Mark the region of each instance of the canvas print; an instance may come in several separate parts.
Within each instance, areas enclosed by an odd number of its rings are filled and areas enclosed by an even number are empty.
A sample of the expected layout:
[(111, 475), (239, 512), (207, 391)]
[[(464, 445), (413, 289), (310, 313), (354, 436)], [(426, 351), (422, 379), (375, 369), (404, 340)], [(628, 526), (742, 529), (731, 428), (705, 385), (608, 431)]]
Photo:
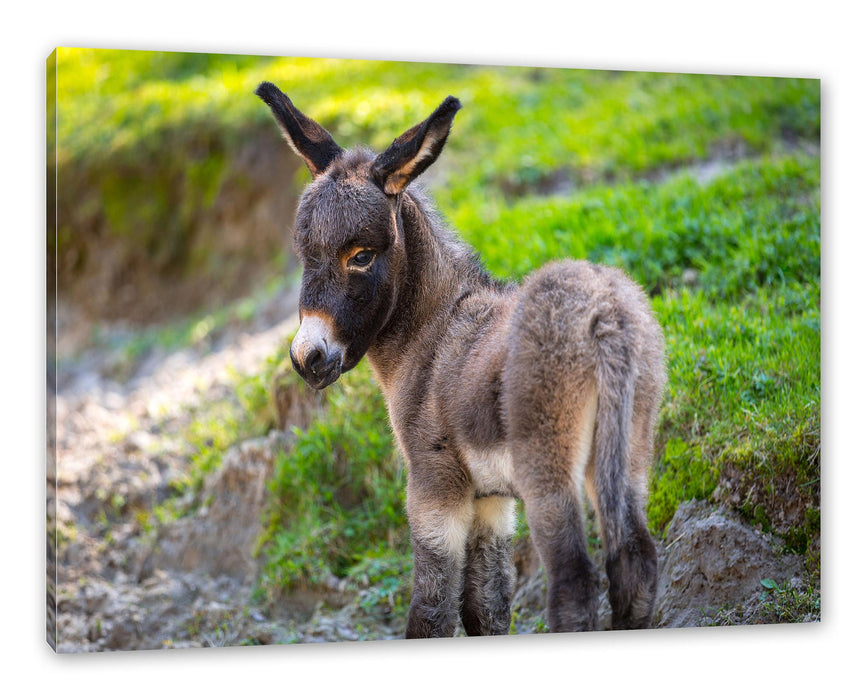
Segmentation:
[(47, 63), (47, 329), (46, 634), (54, 650), (70, 652), (542, 634), (814, 622), (821, 620), (820, 403), (820, 82), (814, 79), (67, 48), (57, 48)]

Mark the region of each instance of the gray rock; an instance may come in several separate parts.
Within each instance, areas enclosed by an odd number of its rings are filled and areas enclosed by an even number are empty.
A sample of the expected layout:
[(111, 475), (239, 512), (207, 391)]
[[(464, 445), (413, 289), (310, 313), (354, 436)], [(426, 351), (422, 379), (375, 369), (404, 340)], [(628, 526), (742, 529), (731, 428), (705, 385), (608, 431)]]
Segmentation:
[(769, 578), (779, 581), (787, 581), (802, 573), (802, 566), (797, 557), (782, 555), (780, 543), (768, 535), (746, 524), (734, 513), (723, 508), (716, 508), (705, 502), (692, 501), (681, 504), (669, 526), (660, 561), (655, 625), (659, 627), (691, 627), (707, 623), (720, 609), (748, 600), (762, 591), (761, 580)]
[(274, 432), (266, 438), (248, 440), (232, 448), (225, 454), (221, 466), (206, 478), (202, 501), (205, 505), (193, 516), (171, 522), (163, 528), (147, 565), (147, 569), (171, 569), (189, 572), (199, 572), (214, 576), (226, 576), (251, 583), (256, 573), (257, 563), (252, 554), (261, 529), (262, 514), (267, 494), (266, 483), (273, 473), (275, 459), (281, 449), (287, 448), (290, 440), (285, 434)]

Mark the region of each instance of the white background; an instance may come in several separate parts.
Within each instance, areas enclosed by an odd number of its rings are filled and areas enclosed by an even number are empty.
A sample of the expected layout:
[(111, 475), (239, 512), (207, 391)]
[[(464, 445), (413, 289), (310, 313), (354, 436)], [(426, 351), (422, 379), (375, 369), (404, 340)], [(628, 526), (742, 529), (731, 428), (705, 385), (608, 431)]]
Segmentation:
[[(862, 502), (864, 459), (859, 444), (863, 430), (862, 270), (864, 181), (864, 24), (856, 2), (596, 2), (588, 4), (542, 0), (515, 3), (425, 2), (229, 2), (188, 5), (177, 2), (67, 2), (5, 5), (2, 50), (2, 255), (2, 424), (2, 596), (0, 600), (0, 659), (4, 697), (111, 698), (271, 696), (318, 697), (429, 697), (446, 694), (510, 697), (597, 693), (616, 698), (632, 693), (654, 697), (805, 697), (839, 689), (843, 697), (858, 692), (863, 647)], [(456, 640), (54, 656), (44, 640), (44, 487), (45, 277), (44, 268), (45, 60), (55, 46), (173, 50), (617, 69), (813, 77), (822, 79), (822, 286), (823, 446), (822, 451), (823, 621), (816, 625), (611, 633), (482, 640)]]

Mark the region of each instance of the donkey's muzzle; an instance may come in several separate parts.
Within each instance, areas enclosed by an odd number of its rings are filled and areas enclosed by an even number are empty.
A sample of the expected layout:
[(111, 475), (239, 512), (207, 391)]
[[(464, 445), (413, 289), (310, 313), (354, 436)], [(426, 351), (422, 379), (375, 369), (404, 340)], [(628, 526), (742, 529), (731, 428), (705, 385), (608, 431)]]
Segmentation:
[(290, 349), (290, 357), (294, 368), (313, 389), (322, 389), (336, 381), (340, 377), (342, 366), (342, 356), (340, 352), (334, 352), (328, 353), (327, 348), (320, 346), (314, 346), (308, 349), (304, 357), (296, 357), (294, 351)]

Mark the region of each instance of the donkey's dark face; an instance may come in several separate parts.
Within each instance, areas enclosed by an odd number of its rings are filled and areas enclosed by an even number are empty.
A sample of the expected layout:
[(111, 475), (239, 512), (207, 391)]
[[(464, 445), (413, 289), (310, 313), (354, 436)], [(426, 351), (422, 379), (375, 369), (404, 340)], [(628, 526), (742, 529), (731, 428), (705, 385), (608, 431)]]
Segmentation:
[(281, 91), (270, 83), (262, 83), (256, 92), (271, 109), (289, 144), (305, 161), (314, 179), (301, 197), (296, 219), (295, 250), (304, 267), (299, 304), (301, 323), (290, 352), (293, 366), (315, 390), (324, 388), (358, 363), (389, 319), (397, 300), (399, 283), (406, 272), (405, 247), (401, 230), (399, 210), (401, 192), (439, 156), (460, 102), (449, 96), (429, 118), (404, 133), (379, 156), (363, 150), (344, 152), (321, 126), (301, 113)]
[(304, 267), (299, 302), (301, 325), (293, 342), (290, 354), (295, 368), (313, 388), (320, 389), (335, 381), (341, 373), (352, 369), (361, 359), (389, 318), (397, 296), (397, 282), (402, 278), (405, 262), (403, 240), (398, 230), (393, 201), (368, 177), (372, 159), (368, 154), (354, 152), (339, 156), (324, 175), (317, 178), (303, 194), (296, 218), (295, 250)]

